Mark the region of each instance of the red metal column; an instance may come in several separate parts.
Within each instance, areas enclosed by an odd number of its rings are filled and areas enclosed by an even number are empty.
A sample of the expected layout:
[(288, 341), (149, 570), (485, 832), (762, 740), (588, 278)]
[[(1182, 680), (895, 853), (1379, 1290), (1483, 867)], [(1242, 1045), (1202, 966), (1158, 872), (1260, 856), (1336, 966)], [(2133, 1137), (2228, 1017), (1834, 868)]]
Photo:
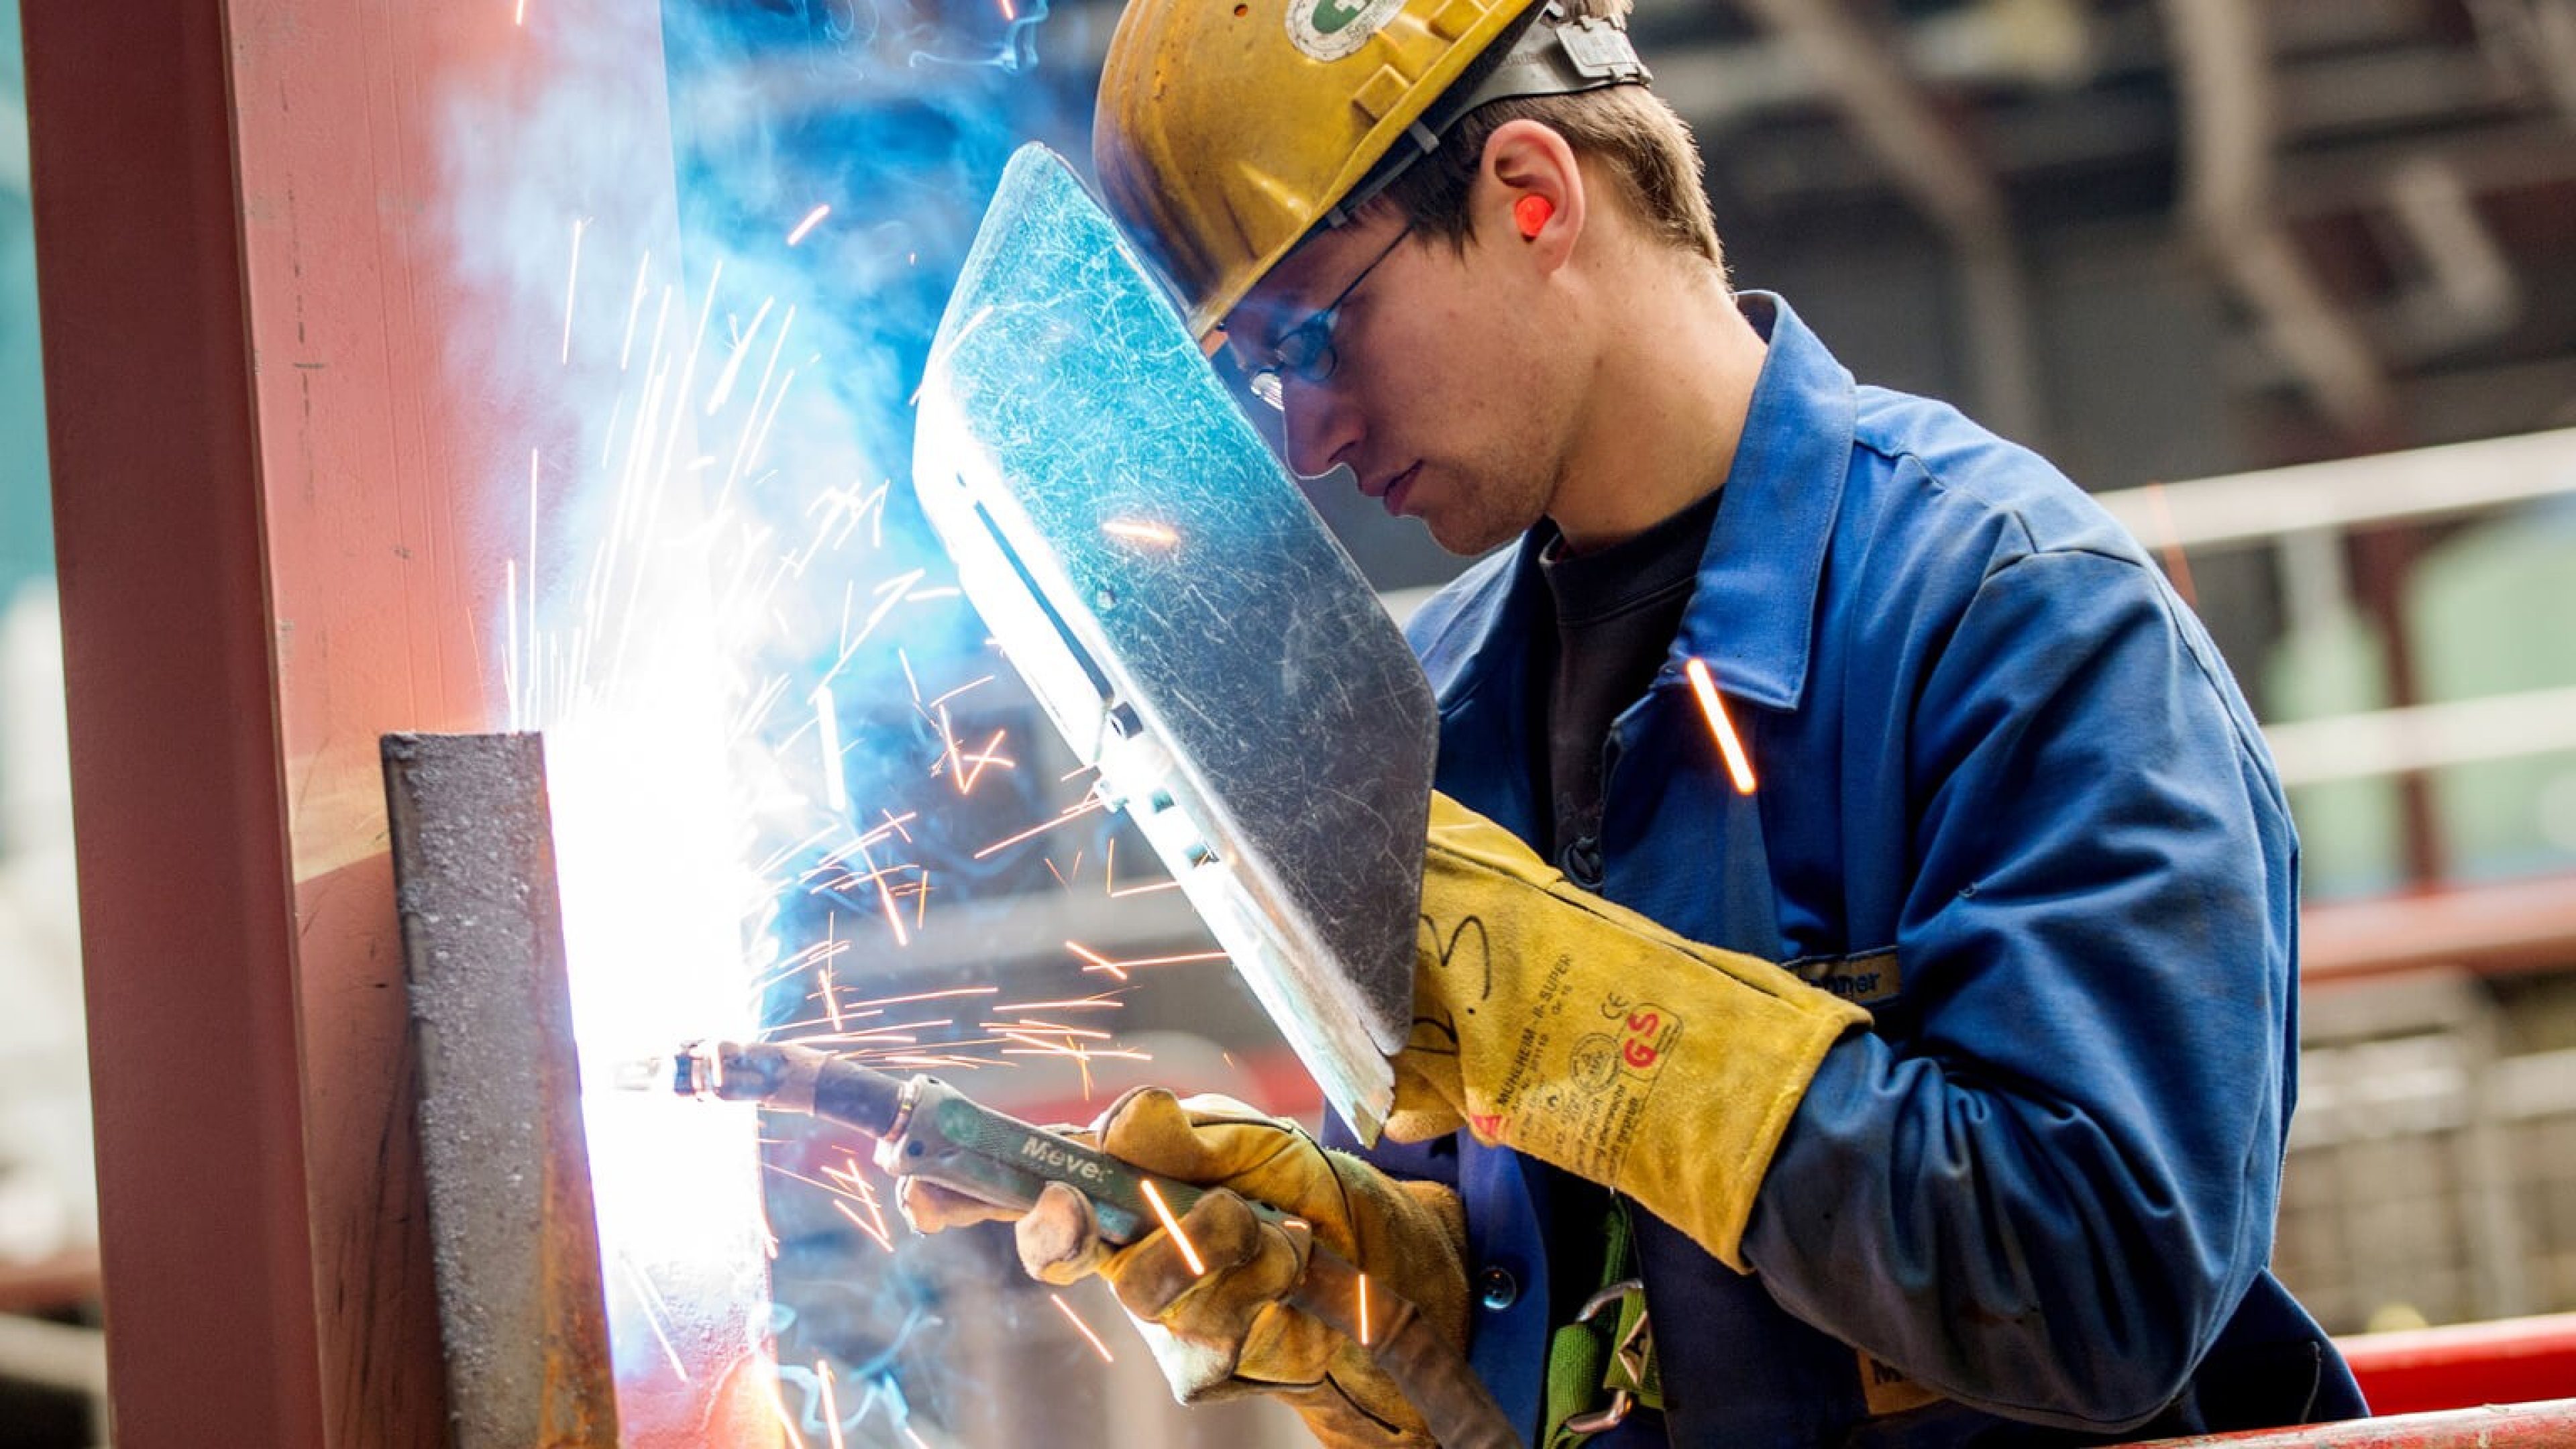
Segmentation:
[(139, 1449), (219, 1443), (300, 1446), (323, 1440), (306, 1193), (283, 786), (278, 755), (227, 88), (227, 39), (216, 5), (147, 0), (135, 6), (27, 5), (24, 22), (58, 561), (64, 621), (106, 1297), (119, 1442)]
[[(477, 637), (479, 602), (498, 599), (507, 549), (505, 498), (525, 494), (525, 439), (504, 439), (513, 417), (459, 392), (449, 344), (476, 331), (475, 308), (447, 265), (441, 195), (446, 106), (518, 35), (510, 7), (228, 0), (234, 149), (247, 329), (276, 673), (276, 745), (288, 788), (285, 821), (295, 926), (305, 1160), (324, 1443), (340, 1449), (444, 1449), (446, 1404), (377, 737), (394, 730), (477, 730), (492, 726), (483, 685), (499, 675), (499, 651)], [(516, 489), (503, 458), (517, 448)]]
[(2534, 1399), (2576, 1390), (2576, 1313), (2462, 1324), (2348, 1337), (2338, 1343), (2372, 1407), (2380, 1413), (2403, 1414)]
[[(376, 737), (392, 730), (473, 730), (497, 726), (504, 563), (529, 534), (530, 448), (571, 472), (568, 424), (523, 381), (506, 393), (482, 353), (554, 357), (561, 311), (477, 291), (454, 264), (446, 188), (457, 146), (510, 156), (553, 55), (536, 38), (577, 33), (619, 87), (586, 118), (634, 137), (643, 204), (663, 230), (626, 225), (624, 243), (670, 249), (671, 205), (659, 39), (652, 8), (485, 5), (354, 5), (312, 0), (144, 0), (140, 6), (24, 6), (101, 1175), (104, 1264), (120, 1444), (438, 1447), (445, 1419)], [(465, 98), (489, 101), (479, 134), (453, 132)], [(563, 186), (564, 221), (608, 204)]]
[(2504, 1405), (2292, 1428), (2142, 1441), (2124, 1449), (2563, 1449), (2576, 1442), (2576, 1398)]

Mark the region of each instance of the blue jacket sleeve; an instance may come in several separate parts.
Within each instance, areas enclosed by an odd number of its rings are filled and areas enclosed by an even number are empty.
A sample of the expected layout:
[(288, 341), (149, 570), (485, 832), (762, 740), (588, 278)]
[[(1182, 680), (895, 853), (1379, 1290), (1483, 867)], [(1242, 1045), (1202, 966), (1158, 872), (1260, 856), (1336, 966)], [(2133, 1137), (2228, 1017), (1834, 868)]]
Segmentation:
[(1912, 876), (1897, 933), (1903, 996), (1881, 1010), (1881, 1030), (1838, 1043), (1813, 1082), (1768, 1173), (1745, 1242), (1746, 1255), (1781, 1306), (1955, 1398), (1991, 1411), (2066, 1427), (2117, 1430), (2142, 1422), (2179, 1391), (2267, 1258), (2290, 1089), (2297, 847), (2266, 754), (2204, 634), (2139, 559), (2063, 550), (2022, 555), (1982, 579), (1946, 638), (1921, 645), (1916, 699), (1904, 720)]

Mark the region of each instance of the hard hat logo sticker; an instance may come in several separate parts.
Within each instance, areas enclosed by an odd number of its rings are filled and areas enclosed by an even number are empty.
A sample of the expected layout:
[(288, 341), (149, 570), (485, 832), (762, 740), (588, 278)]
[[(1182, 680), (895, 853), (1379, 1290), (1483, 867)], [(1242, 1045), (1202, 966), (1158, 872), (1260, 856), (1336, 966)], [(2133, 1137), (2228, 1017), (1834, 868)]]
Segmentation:
[(1292, 0), (1285, 11), (1289, 37), (1300, 51), (1318, 61), (1335, 61), (1353, 55), (1402, 8), (1403, 0)]

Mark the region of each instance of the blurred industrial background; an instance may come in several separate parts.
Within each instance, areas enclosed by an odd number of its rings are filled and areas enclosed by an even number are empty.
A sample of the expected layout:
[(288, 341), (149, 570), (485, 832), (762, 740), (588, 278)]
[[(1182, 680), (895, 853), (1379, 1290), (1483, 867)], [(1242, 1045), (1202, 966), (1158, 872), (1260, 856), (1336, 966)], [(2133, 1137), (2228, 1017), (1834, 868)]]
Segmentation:
[[(1633, 30), (1661, 90), (1697, 128), (1736, 283), (1783, 292), (1861, 379), (1951, 399), (2106, 497), (2205, 617), (2272, 738), (2306, 846), (2305, 1061), (2278, 1241), (2282, 1278), (2338, 1334), (2576, 1310), (2576, 244), (2576, 0), (1638, 0)], [(19, 0), (0, 0), (0, 1446), (106, 1443), (97, 1233), (39, 335)], [(886, 1250), (810, 1179), (845, 1150), (827, 1136), (783, 1129), (772, 1196), (781, 1334), (896, 1399), (867, 1429), (957, 1443), (1293, 1443), (1283, 1420), (1247, 1407), (1180, 1415), (1136, 1350), (1102, 1373), (1069, 1316), (1132, 1346), (1104, 1294), (1047, 1298), (1018, 1277), (999, 1237)], [(773, 131), (835, 134), (852, 113), (931, 105), (963, 67), (917, 51), (921, 35), (979, 34), (1011, 63), (975, 74), (1017, 130), (1078, 151), (1116, 0), (1059, 0), (978, 30), (926, 0), (664, 0), (675, 33), (752, 38), (673, 51), (670, 80), (683, 231), (744, 202), (714, 171), (747, 111)], [(1029, 1000), (1081, 995), (1104, 983), (1065, 942), (1123, 962), (1200, 952), (1206, 941), (1177, 894), (1117, 893), (1108, 828), (1066, 833), (976, 880), (972, 926), (922, 936), (874, 996), (1000, 981)], [(1221, 964), (1163, 969), (1118, 1022), (1121, 1044), (1149, 1057), (1036, 1061), (976, 1082), (1003, 1107), (1073, 1117), (1148, 1078), (1314, 1112), (1295, 1065)], [(1461, 565), (1344, 488), (1313, 499), (1399, 615)], [(981, 195), (904, 199), (883, 218), (920, 270), (903, 295), (924, 340)], [(1028, 701), (994, 695), (956, 730), (1029, 740), (1019, 781), (1061, 773)], [(1025, 793), (979, 800), (961, 835), (1001, 836)], [(935, 1381), (898, 1370), (934, 1353), (951, 1371)]]

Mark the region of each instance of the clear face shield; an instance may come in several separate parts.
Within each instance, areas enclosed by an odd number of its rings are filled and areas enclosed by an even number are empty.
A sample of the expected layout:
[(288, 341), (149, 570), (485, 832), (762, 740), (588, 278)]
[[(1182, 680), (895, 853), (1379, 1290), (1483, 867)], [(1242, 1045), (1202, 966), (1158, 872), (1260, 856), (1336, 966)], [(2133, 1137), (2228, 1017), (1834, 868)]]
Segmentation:
[(1157, 283), (1060, 158), (1031, 145), (1011, 161), (948, 307), (920, 393), (914, 481), (926, 513), (956, 562), (961, 585), (1078, 758), (1099, 770), (1098, 793), (1130, 815), (1336, 1109), (1364, 1140), (1373, 1139), (1392, 1101), (1391, 1058), (1411, 1025), (1413, 951), (1436, 730), (1431, 694), (1419, 666), (1368, 585), (1235, 404)]

